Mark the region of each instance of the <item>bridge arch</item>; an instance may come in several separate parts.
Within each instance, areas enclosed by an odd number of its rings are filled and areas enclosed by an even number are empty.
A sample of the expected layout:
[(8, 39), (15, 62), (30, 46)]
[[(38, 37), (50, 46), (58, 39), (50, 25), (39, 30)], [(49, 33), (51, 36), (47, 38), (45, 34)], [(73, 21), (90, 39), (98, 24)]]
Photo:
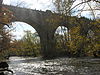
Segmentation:
[(56, 30), (54, 34), (55, 44), (55, 49), (59, 56), (60, 55), (65, 55), (66, 51), (67, 53), (67, 48), (66, 43), (68, 42), (69, 38), (68, 28), (64, 26), (59, 26)]
[[(12, 31), (12, 34), (16, 36), (17, 35), (18, 36), (13, 38), (14, 39), (17, 38), (18, 41), (20, 41), (19, 44), (21, 44), (24, 50), (23, 52), (22, 48), (21, 49), (23, 53), (22, 54), (26, 54), (27, 55), (29, 54), (29, 55), (32, 55), (33, 54), (33, 56), (37, 56), (37, 54), (40, 54), (41, 52), (40, 52), (41, 50), (40, 49), (41, 49), (40, 37), (38, 33), (35, 28), (33, 28), (32, 26), (24, 22), (16, 21), (12, 23), (12, 27), (11, 28), (14, 29), (14, 31)], [(29, 41), (27, 41), (27, 38), (30, 38), (31, 39), (30, 42)], [(21, 42), (26, 42), (27, 43), (27, 45), (25, 43), (23, 44), (23, 43), (21, 44)], [(26, 45), (24, 49), (23, 45)], [(31, 35), (28, 37), (28, 34)], [(18, 44), (19, 48), (21, 47)], [(30, 53), (30, 51), (33, 51)], [(32, 45), (31, 43), (33, 43)], [(20, 54), (20, 51), (19, 54)], [(17, 42), (15, 41), (15, 42)], [(30, 46), (28, 47), (28, 46)], [(34, 48), (32, 49), (32, 48)], [(35, 47), (36, 46), (36, 47)], [(37, 46), (38, 46), (38, 47)]]

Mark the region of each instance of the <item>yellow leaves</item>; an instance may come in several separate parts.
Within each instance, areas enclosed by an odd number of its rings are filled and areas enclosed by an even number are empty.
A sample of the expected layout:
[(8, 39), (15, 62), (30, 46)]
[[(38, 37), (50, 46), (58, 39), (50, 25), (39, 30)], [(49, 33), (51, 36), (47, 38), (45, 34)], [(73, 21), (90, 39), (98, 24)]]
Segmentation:
[(77, 50), (77, 46), (75, 42), (73, 41), (68, 41), (67, 44), (68, 49), (69, 47), (70, 52), (76, 52)]
[(81, 43), (82, 41), (83, 43), (84, 36), (80, 35), (80, 27), (78, 25), (77, 27), (73, 27), (70, 32), (71, 37), (71, 41), (72, 40), (77, 44)]
[(74, 42), (72, 41), (68, 41), (70, 42), (66, 45), (69, 47), (74, 47)]
[(71, 35), (75, 35), (80, 33), (80, 27), (78, 26), (76, 27), (71, 28), (70, 33)]
[(4, 15), (2, 19), (2, 22), (5, 23), (9, 23), (10, 22), (9, 17), (10, 16)]
[(100, 50), (100, 44), (96, 44), (98, 43), (94, 44), (94, 46), (96, 50)]

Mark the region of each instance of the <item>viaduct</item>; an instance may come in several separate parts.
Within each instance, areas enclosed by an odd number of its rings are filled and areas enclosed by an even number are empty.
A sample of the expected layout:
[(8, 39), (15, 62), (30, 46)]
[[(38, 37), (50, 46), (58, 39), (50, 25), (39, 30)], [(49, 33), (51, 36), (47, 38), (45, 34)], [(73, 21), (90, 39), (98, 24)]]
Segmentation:
[[(13, 16), (15, 17), (12, 21), (12, 22), (17, 21), (24, 22), (30, 25), (36, 30), (39, 35), (40, 39), (41, 47), (42, 55), (43, 53), (44, 57), (46, 57), (50, 56), (53, 52), (55, 48), (53, 47), (55, 47), (54, 44), (54, 34), (56, 30), (59, 26), (64, 26), (68, 28), (69, 31), (73, 26), (77, 25), (76, 22), (80, 20), (84, 20), (84, 21), (86, 20), (82, 19), (75, 17), (68, 17), (66, 18), (71, 18), (71, 20), (68, 19), (68, 20), (63, 19), (62, 15), (56, 13), (52, 13), (52, 12), (48, 10), (44, 12), (44, 11), (33, 10), (31, 9), (24, 8), (18, 7), (7, 5), (3, 5), (3, 6), (13, 12)], [(86, 33), (88, 29), (85, 28), (89, 28), (84, 26), (83, 26), (83, 30), (85, 29), (84, 33), (85, 31)], [(88, 24), (85, 22), (87, 24), (84, 24), (84, 25)], [(73, 20), (75, 21), (70, 21)], [(75, 19), (77, 18), (77, 20)]]

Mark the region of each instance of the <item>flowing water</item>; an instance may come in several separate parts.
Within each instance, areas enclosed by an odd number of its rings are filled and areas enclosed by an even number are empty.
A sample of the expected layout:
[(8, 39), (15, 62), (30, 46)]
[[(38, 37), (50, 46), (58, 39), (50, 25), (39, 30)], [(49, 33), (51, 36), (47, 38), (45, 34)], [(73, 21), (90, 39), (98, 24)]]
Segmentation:
[[(96, 59), (92, 58), (60, 58), (49, 60), (43, 60), (40, 58), (24, 57), (10, 57), (8, 61), (7, 61), (9, 65), (9, 68), (14, 71), (14, 74), (12, 75), (100, 75), (100, 59), (98, 58), (99, 59), (95, 58)], [(9, 75), (11, 75), (10, 72)]]

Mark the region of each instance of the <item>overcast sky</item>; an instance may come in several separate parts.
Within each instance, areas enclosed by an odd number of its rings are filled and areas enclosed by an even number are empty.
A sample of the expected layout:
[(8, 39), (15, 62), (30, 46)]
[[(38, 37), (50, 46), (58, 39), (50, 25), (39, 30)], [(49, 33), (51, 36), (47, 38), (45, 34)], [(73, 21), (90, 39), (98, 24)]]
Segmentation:
[[(4, 2), (3, 2), (4, 4), (9, 4), (9, 5), (16, 5), (16, 4), (20, 4), (21, 3), (21, 6), (24, 6), (24, 7), (31, 8), (31, 9), (37, 9), (37, 10), (48, 10), (48, 9), (51, 10), (52, 9), (53, 10), (53, 9), (56, 9), (53, 7), (53, 3), (51, 1), (53, 0), (4, 0)], [(22, 3), (21, 2), (22, 2)]]
[[(56, 10), (52, 2), (52, 0), (4, 0), (3, 4), (4, 3), (5, 4), (14, 5), (18, 5), (24, 7), (33, 9), (47, 11), (45, 10), (50, 10), (55, 11)], [(90, 16), (90, 11), (85, 12), (87, 11), (85, 11), (80, 14), (83, 16), (85, 16), (89, 18), (93, 18), (94, 17)], [(81, 2), (83, 0), (76, 0), (74, 4), (72, 5), (74, 6)], [(92, 8), (95, 8), (95, 2), (91, 2), (88, 4), (92, 5)], [(100, 14), (100, 11), (96, 10), (98, 11), (95, 11), (96, 17), (100, 17), (100, 16), (96, 15), (99, 14)], [(89, 5), (87, 4), (85, 4), (85, 8), (84, 9), (90, 8), (89, 7)], [(84, 7), (82, 6), (80, 7), (77, 8), (80, 9)]]

